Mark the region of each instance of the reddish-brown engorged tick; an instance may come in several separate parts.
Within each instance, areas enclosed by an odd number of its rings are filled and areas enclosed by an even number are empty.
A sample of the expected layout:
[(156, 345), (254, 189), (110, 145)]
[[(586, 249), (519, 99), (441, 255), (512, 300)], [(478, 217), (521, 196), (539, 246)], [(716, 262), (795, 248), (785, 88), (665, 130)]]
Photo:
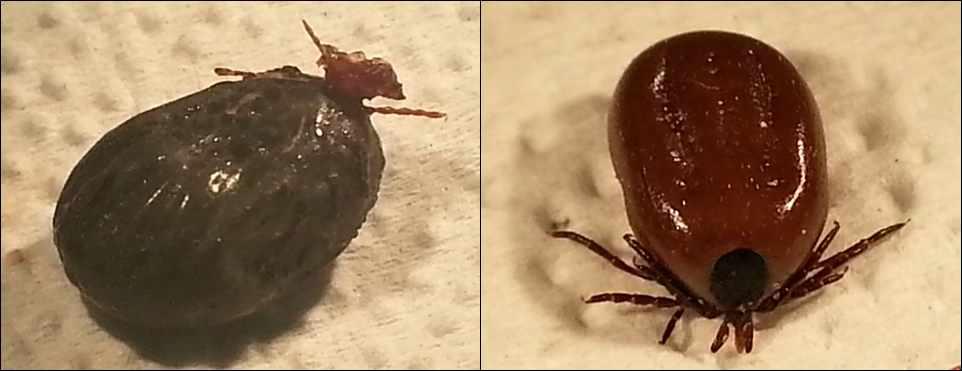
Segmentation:
[(706, 31), (683, 34), (661, 41), (640, 54), (626, 69), (615, 91), (608, 118), (609, 142), (613, 165), (623, 189), (628, 219), (634, 234), (623, 237), (638, 256), (630, 265), (598, 244), (572, 231), (555, 231), (552, 236), (577, 241), (629, 274), (662, 284), (674, 297), (661, 297), (624, 293), (609, 293), (592, 296), (587, 303), (624, 302), (663, 308), (678, 308), (669, 321), (661, 340), (664, 345), (687, 308), (709, 318), (724, 317), (710, 350), (717, 352), (727, 340), (732, 327), (738, 352), (752, 352), (755, 313), (764, 313), (841, 279), (846, 271), (839, 268), (886, 236), (904, 227), (905, 222), (889, 226), (828, 259), (820, 259), (839, 229), (838, 222), (819, 243), (828, 210), (825, 140), (818, 108), (808, 86), (790, 62), (775, 49), (755, 39), (728, 32)]

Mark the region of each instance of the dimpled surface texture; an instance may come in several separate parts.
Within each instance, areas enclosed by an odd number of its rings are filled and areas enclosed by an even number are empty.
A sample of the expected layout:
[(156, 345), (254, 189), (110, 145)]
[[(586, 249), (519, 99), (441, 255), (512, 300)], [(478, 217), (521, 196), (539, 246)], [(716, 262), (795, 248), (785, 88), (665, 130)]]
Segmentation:
[[(959, 364), (960, 350), (960, 115), (960, 6), (956, 4), (796, 4), (684, 3), (529, 5), (483, 4), (483, 216), (482, 366), (486, 368), (637, 369), (892, 369), (948, 369)], [(657, 344), (672, 311), (611, 304), (584, 304), (581, 299), (595, 293), (624, 291), (663, 295), (665, 289), (622, 272), (575, 242), (550, 238), (545, 231), (564, 227), (590, 236), (630, 262), (631, 251), (620, 238), (630, 229), (608, 150), (606, 116), (617, 81), (635, 56), (661, 39), (704, 28), (752, 35), (784, 53), (807, 81), (819, 105), (825, 130), (829, 208), (827, 221), (838, 220), (843, 226), (828, 252), (837, 252), (880, 228), (912, 217), (907, 227), (869, 253), (852, 262), (847, 277), (815, 296), (759, 317), (752, 355), (738, 355), (730, 344), (715, 356), (708, 350), (720, 323), (686, 315), (666, 347)]]
[[(131, 5), (3, 2), (2, 19), (2, 368), (369, 368), (478, 368), (480, 277), (470, 273), (479, 267), (480, 132), (480, 9), (477, 3), (409, 4), (280, 4), (274, 3), (208, 4), (196, 3)], [(266, 307), (262, 315), (223, 330), (177, 336), (158, 331), (142, 332), (115, 331), (92, 320), (77, 289), (68, 281), (53, 243), (51, 223), (57, 199), (73, 166), (105, 133), (137, 114), (236, 77), (214, 76), (215, 66), (258, 72), (291, 64), (307, 74), (320, 74), (314, 63), (319, 54), (300, 24), (302, 18), (310, 22), (321, 39), (348, 51), (361, 50), (392, 63), (409, 99), (402, 102), (375, 99), (369, 105), (393, 105), (445, 111), (447, 121), (403, 116), (372, 115), (384, 151), (385, 167), (377, 202), (357, 236), (329, 270), (307, 278), (294, 297)]]

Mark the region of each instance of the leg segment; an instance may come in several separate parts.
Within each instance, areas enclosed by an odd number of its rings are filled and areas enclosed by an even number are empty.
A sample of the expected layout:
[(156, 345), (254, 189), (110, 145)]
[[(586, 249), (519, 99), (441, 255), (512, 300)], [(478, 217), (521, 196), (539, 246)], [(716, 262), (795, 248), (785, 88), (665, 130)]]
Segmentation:
[(666, 268), (665, 264), (652, 254), (638, 241), (630, 234), (625, 234), (623, 237), (628, 244), (642, 259), (647, 266), (648, 270), (655, 280), (676, 296), (683, 305), (694, 308), (703, 316), (709, 318), (716, 318), (720, 313), (714, 306), (702, 299), (691, 293), (684, 284), (675, 279), (672, 273)]
[[(844, 251), (840, 252), (825, 260), (818, 261), (839, 229), (837, 222), (834, 227), (818, 245), (801, 269), (790, 277), (781, 288), (767, 298), (756, 308), (756, 312), (768, 312), (774, 309), (787, 300), (791, 300), (801, 298), (819, 289), (838, 281), (844, 276), (845, 272), (839, 273), (833, 273), (834, 270), (867, 251), (881, 240), (903, 228), (909, 221), (882, 228), (869, 237), (861, 240)], [(811, 272), (817, 272), (813, 276)]]
[(677, 310), (673, 315), (667, 324), (662, 336), (660, 343), (661, 345), (665, 345), (668, 341), (672, 334), (675, 328), (677, 321), (681, 319), (685, 311), (683, 307)]
[(364, 108), (370, 113), (390, 114), (399, 115), (404, 115), (419, 116), (431, 118), (442, 118), (446, 117), (446, 113), (418, 109), (402, 108), (398, 108), (386, 106), (382, 107), (369, 107), (365, 106)]
[(240, 76), (244, 78), (244, 79), (253, 78), (257, 76), (257, 74), (252, 72), (235, 70), (227, 68), (218, 67), (214, 69), (215, 74), (222, 76)]
[(637, 268), (631, 266), (596, 242), (578, 233), (569, 231), (557, 231), (550, 234), (556, 238), (565, 238), (578, 243), (586, 247), (593, 252), (608, 261), (617, 268), (623, 271), (646, 280), (656, 281), (655, 277), (648, 272), (643, 271)]
[(833, 270), (862, 254), (875, 245), (879, 241), (904, 227), (909, 221), (896, 224), (882, 229), (876, 232), (868, 238), (863, 239), (851, 247), (833, 256), (814, 265), (808, 271), (812, 271), (824, 269)]
[(869, 237), (861, 240), (851, 247), (829, 258), (815, 264), (809, 269), (809, 272), (818, 271), (814, 275), (792, 288), (790, 296), (793, 299), (801, 298), (817, 290), (840, 280), (848, 270), (838, 273), (832, 273), (841, 266), (867, 251), (879, 241), (904, 227), (908, 221), (881, 229)]
[(760, 312), (767, 312), (772, 310), (782, 303), (791, 293), (791, 292), (802, 280), (808, 276), (811, 267), (819, 261), (829, 245), (833, 240), (840, 228), (839, 222), (835, 221), (834, 226), (823, 238), (812, 251), (809, 257), (797, 271), (791, 275), (779, 289), (767, 298), (762, 301), (756, 310)]
[(254, 72), (234, 70), (233, 69), (220, 67), (214, 69), (215, 74), (222, 76), (241, 76), (244, 80), (258, 78), (280, 79), (284, 79), (304, 81), (308, 81), (313, 77), (302, 73), (298, 68), (291, 66), (282, 66), (284, 67), (277, 68), (263, 72), (254, 73)]
[(302, 23), (305, 29), (309, 35), (313, 42), (321, 53), (321, 57), (318, 59), (317, 64), (320, 67), (325, 65), (339, 50), (334, 46), (322, 43), (316, 35), (311, 27), (306, 21), (302, 19)]
[(736, 347), (739, 353), (751, 353), (753, 349), (754, 326), (753, 319), (753, 314), (750, 312), (746, 312), (741, 314), (736, 323), (734, 323), (735, 331), (735, 339)]
[(729, 324), (731, 323), (731, 319), (726, 315), (717, 333), (714, 341), (711, 346), (711, 352), (716, 353), (722, 348), (727, 341), (729, 337)]
[(832, 271), (823, 271), (819, 274), (808, 279), (795, 287), (792, 291), (789, 298), (787, 299), (788, 301), (802, 298), (813, 292), (838, 281), (844, 277), (848, 270), (846, 267), (841, 273), (829, 273)]
[(633, 304), (643, 306), (653, 306), (659, 308), (671, 308), (679, 306), (679, 304), (675, 299), (664, 297), (658, 297), (640, 294), (618, 293), (604, 293), (591, 296), (591, 297), (584, 301), (588, 304), (605, 302), (619, 303), (623, 303), (627, 302)]

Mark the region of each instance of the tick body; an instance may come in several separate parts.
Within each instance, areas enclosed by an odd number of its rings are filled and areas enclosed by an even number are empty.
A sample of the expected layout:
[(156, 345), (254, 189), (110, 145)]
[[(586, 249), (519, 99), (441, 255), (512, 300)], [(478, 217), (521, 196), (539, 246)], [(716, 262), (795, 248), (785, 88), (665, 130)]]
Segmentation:
[(751, 352), (753, 344), (754, 313), (766, 312), (840, 279), (844, 273), (839, 268), (883, 237), (901, 228), (905, 223), (889, 226), (830, 259), (820, 259), (838, 229), (838, 224), (819, 242), (828, 211), (827, 172), (824, 133), (816, 102), (805, 81), (789, 61), (776, 50), (756, 39), (728, 32), (707, 31), (682, 34), (662, 41), (642, 52), (628, 66), (616, 88), (608, 117), (608, 130), (611, 159), (623, 191), (628, 219), (633, 233), (624, 238), (639, 256), (629, 265), (589, 239), (569, 231), (555, 231), (554, 236), (576, 240), (630, 274), (665, 285), (672, 298), (614, 292), (589, 298), (588, 302), (627, 302), (677, 309), (661, 340), (665, 343), (687, 308), (709, 318), (724, 318), (711, 351), (719, 351), (733, 329), (739, 351)]
[(322, 55), (317, 64), (326, 71), (324, 77), (311, 76), (290, 65), (260, 73), (215, 68), (216, 75), (242, 77), (241, 81), (225, 81), (134, 116), (102, 137), (72, 170), (58, 201), (53, 222), (55, 240), (66, 275), (94, 308), (113, 318), (149, 327), (188, 327), (220, 325), (256, 312), (308, 274), (328, 264), (350, 244), (376, 201), (385, 162), (379, 138), (370, 120), (371, 112), (440, 117), (444, 114), (416, 109), (366, 106), (362, 100), (380, 96), (393, 99), (405, 99), (392, 67), (380, 58), (367, 59), (362, 52), (346, 53), (319, 41), (305, 21), (304, 26)]

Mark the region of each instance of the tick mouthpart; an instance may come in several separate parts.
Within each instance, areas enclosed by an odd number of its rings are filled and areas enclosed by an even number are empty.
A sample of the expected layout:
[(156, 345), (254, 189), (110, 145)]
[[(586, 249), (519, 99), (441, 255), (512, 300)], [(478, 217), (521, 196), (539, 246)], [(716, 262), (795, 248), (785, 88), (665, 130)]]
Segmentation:
[(739, 248), (724, 255), (716, 261), (711, 274), (711, 284), (710, 289), (720, 305), (724, 308), (740, 308), (759, 300), (763, 295), (769, 279), (768, 267), (764, 258), (756, 252), (749, 248)]

